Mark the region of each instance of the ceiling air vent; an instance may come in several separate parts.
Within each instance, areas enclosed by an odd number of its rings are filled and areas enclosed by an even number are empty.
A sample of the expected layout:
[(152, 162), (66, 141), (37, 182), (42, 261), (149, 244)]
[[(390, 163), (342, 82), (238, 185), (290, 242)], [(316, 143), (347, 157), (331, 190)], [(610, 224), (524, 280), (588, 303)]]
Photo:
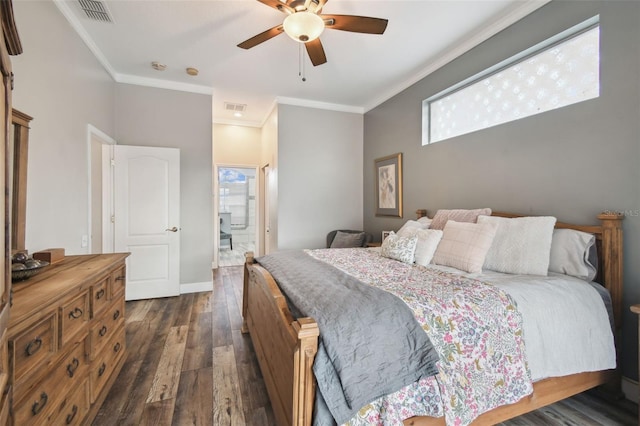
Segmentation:
[(225, 106), (225, 110), (234, 112), (238, 112), (242, 113), (245, 112), (247, 104), (241, 104), (225, 102), (224, 104)]
[(104, 2), (93, 0), (78, 0), (81, 8), (89, 19), (98, 21), (103, 22), (114, 22)]

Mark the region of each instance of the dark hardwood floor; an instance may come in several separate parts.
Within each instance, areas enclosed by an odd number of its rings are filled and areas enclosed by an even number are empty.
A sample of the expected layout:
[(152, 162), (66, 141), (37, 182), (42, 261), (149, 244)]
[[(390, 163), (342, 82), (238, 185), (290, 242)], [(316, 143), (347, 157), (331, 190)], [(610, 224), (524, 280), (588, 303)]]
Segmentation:
[[(227, 267), (214, 271), (214, 292), (183, 295), (179, 297), (127, 302), (126, 309), (127, 359), (121, 372), (92, 425), (197, 425), (208, 426), (275, 425), (273, 414), (249, 336), (241, 334), (242, 267)], [(588, 393), (585, 393), (504, 423), (509, 426), (544, 425), (597, 426), (638, 425), (638, 406), (626, 400), (613, 404), (606, 402)]]

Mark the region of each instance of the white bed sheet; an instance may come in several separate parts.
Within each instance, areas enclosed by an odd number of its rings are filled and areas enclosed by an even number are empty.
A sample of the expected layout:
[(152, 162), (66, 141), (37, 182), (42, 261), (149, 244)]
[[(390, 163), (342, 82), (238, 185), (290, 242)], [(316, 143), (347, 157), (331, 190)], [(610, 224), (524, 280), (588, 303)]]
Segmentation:
[(429, 268), (444, 270), (478, 279), (497, 286), (512, 296), (522, 316), (526, 353), (533, 382), (549, 377), (556, 377), (585, 372), (616, 368), (616, 354), (612, 329), (607, 311), (601, 296), (589, 283), (574, 277), (553, 273), (547, 276), (521, 275), (507, 274), (486, 270), (479, 274), (469, 274), (456, 269), (437, 265), (428, 265)]

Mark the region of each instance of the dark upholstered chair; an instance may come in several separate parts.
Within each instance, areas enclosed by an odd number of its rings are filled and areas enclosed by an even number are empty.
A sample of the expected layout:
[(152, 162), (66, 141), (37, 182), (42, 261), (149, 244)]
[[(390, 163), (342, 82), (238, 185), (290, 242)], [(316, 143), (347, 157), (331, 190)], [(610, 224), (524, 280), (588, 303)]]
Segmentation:
[(372, 235), (368, 233), (363, 231), (353, 230), (333, 230), (327, 234), (326, 241), (326, 247), (330, 249), (333, 242), (335, 238), (338, 231), (349, 234), (358, 234), (363, 233), (363, 237), (360, 241), (362, 242), (358, 245), (341, 245), (341, 247), (366, 247), (372, 240)]

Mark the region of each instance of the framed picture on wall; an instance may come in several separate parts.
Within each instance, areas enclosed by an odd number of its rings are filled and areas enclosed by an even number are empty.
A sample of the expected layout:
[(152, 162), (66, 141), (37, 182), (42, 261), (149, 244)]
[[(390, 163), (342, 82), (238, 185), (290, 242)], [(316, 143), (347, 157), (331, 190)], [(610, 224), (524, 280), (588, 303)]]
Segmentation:
[(376, 216), (389, 216), (402, 217), (402, 153), (395, 154), (374, 160), (375, 169), (376, 195)]

